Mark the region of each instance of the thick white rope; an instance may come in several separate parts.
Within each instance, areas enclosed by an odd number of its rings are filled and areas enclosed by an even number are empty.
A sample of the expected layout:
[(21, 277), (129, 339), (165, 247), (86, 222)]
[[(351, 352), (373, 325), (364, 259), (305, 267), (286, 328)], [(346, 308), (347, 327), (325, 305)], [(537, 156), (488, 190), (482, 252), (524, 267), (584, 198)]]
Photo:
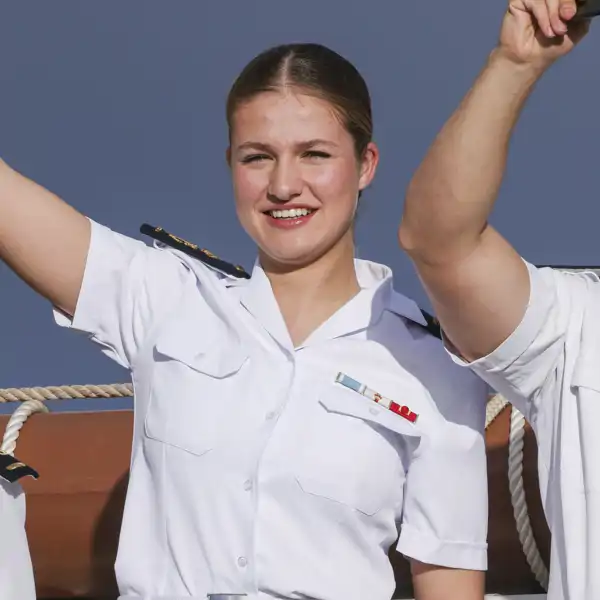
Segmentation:
[(0, 389), (0, 403), (7, 402), (15, 402), (31, 400), (48, 400), (71, 399), (94, 398), (128, 397), (133, 396), (133, 386), (130, 384), (108, 384), (104, 385), (69, 385), (27, 388), (10, 388)]
[[(131, 384), (109, 384), (107, 385), (79, 385), (0, 389), (0, 402), (20, 402), (24, 403), (13, 413), (7, 426), (1, 450), (10, 454), (14, 452), (20, 429), (31, 413), (48, 410), (43, 400), (91, 398), (133, 397), (133, 389)], [(519, 411), (512, 406), (509, 440), (508, 474), (512, 505), (520, 541), (526, 558), (534, 575), (542, 587), (547, 591), (548, 583), (548, 572), (534, 538), (528, 513), (522, 474), (525, 419)], [(486, 415), (485, 428), (487, 429), (509, 404), (501, 395), (497, 394), (490, 398), (486, 406)]]
[[(533, 574), (544, 590), (547, 591), (549, 575), (535, 540), (529, 517), (524, 487), (523, 473), (525, 418), (515, 407), (511, 407), (511, 416), (509, 434), (508, 476), (511, 501), (517, 530), (524, 554)], [(486, 430), (509, 403), (500, 394), (496, 394), (488, 402), (486, 409)]]
[(7, 425), (0, 448), (0, 451), (6, 454), (13, 455), (16, 447), (16, 442), (19, 436), (20, 430), (27, 419), (32, 414), (38, 412), (49, 412), (47, 407), (41, 400), (27, 400), (20, 405), (12, 414)]
[(513, 406), (511, 412), (509, 442), (508, 475), (511, 498), (516, 525), (523, 551), (533, 574), (544, 590), (548, 590), (549, 571), (543, 561), (535, 540), (528, 513), (524, 488), (523, 471), (525, 420), (524, 415)]
[(508, 401), (503, 397), (499, 394), (496, 394), (488, 400), (486, 407), (486, 413), (485, 430), (489, 427), (504, 409), (508, 405)]

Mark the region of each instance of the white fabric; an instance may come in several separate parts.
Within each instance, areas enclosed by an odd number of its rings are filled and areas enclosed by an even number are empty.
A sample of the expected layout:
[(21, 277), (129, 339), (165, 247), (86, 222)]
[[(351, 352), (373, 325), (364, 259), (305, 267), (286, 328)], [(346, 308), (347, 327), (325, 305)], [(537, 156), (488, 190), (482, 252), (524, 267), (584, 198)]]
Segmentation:
[(25, 496), (21, 486), (17, 483), (9, 483), (0, 478), (0, 600), (36, 600), (33, 572), (25, 528)]
[[(91, 245), (81, 295), (73, 322), (56, 312), (58, 323), (88, 333), (110, 357), (131, 370), (135, 389), (135, 422), (131, 472), (116, 568), (122, 598), (205, 598), (207, 593), (246, 593), (256, 599), (388, 600), (396, 587), (387, 553), (400, 531), (398, 551), (425, 562), (469, 569), (486, 569), (487, 497), (486, 462), (483, 436), (487, 387), (474, 375), (453, 365), (440, 342), (416, 323), (425, 323), (415, 303), (392, 290), (391, 272), (386, 267), (364, 261), (355, 262), (362, 291), (318, 329), (302, 346), (294, 349), (266, 276), (257, 264), (249, 281), (228, 277), (179, 252), (160, 246), (152, 248), (93, 223)], [(415, 425), (334, 381), (340, 371), (420, 414)]]
[(550, 576), (548, 600), (592, 600), (600, 597), (600, 436), (597, 428), (600, 420), (600, 282), (594, 273), (566, 273), (545, 268), (539, 270), (527, 263), (530, 276), (531, 289), (529, 305), (521, 323), (511, 336), (491, 354), (468, 365), (455, 356), (455, 362), (470, 367), (519, 409), (531, 424), (538, 442), (538, 473), (543, 506), (552, 534)]

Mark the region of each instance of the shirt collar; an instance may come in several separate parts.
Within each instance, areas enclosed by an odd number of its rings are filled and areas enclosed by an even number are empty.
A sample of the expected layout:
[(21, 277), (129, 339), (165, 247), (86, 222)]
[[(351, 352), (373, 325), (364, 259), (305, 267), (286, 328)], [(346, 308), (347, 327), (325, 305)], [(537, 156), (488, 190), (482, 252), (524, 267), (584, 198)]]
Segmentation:
[[(384, 311), (388, 311), (422, 325), (427, 324), (422, 313), (414, 301), (393, 289), (392, 269), (384, 265), (360, 259), (355, 259), (355, 266), (358, 282), (361, 289), (358, 294), (311, 334), (301, 347), (312, 345), (325, 340), (352, 334), (376, 325), (379, 321)], [(294, 350), (288, 331), (271, 288), (269, 281), (257, 258), (253, 267), (251, 280), (237, 280), (228, 279), (224, 282), (227, 287), (240, 287), (240, 301), (282, 347), (290, 351)]]
[(355, 267), (359, 284), (363, 290), (371, 290), (376, 295), (379, 290), (383, 291), (380, 297), (380, 310), (387, 310), (413, 321), (422, 325), (426, 325), (426, 321), (421, 311), (416, 302), (404, 295), (396, 291), (393, 286), (393, 278), (392, 271), (388, 266), (370, 261), (358, 259), (355, 259)]

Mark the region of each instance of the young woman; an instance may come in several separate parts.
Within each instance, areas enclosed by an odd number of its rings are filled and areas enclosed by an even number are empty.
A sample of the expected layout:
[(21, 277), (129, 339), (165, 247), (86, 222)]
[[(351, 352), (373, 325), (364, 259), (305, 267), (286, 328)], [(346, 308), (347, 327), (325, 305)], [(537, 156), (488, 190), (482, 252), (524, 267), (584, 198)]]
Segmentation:
[[(135, 391), (135, 423), (130, 480), (116, 568), (121, 598), (206, 598), (207, 594), (239, 593), (255, 599), (390, 600), (395, 586), (387, 552), (400, 534), (397, 549), (411, 559), (416, 596), (421, 600), (481, 600), (486, 562), (487, 500), (486, 463), (483, 433), (486, 390), (480, 379), (452, 364), (415, 303), (393, 290), (390, 268), (354, 258), (353, 225), (359, 197), (374, 177), (379, 153), (373, 141), (370, 97), (364, 80), (348, 61), (321, 45), (301, 44), (275, 47), (254, 58), (234, 83), (226, 105), (230, 136), (228, 152), (238, 218), (259, 249), (251, 277), (159, 230), (153, 249), (92, 222), (53, 195), (4, 165), (0, 172), (0, 256), (32, 287), (52, 302), (58, 323), (86, 334), (112, 358), (131, 370)], [(48, 245), (48, 230), (64, 232)]]

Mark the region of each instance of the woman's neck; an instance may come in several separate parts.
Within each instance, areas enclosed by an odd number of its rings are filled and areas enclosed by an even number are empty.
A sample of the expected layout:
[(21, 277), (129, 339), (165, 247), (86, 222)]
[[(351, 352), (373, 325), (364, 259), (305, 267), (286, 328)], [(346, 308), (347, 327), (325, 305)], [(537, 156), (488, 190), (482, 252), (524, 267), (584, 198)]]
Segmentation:
[(297, 269), (286, 271), (275, 268), (269, 268), (269, 260), (261, 261), (266, 274), (270, 281), (272, 289), (287, 327), (294, 346), (299, 346), (322, 324), (358, 293), (360, 289), (357, 279), (354, 263), (354, 251), (352, 239), (348, 236), (325, 255), (313, 263)]

